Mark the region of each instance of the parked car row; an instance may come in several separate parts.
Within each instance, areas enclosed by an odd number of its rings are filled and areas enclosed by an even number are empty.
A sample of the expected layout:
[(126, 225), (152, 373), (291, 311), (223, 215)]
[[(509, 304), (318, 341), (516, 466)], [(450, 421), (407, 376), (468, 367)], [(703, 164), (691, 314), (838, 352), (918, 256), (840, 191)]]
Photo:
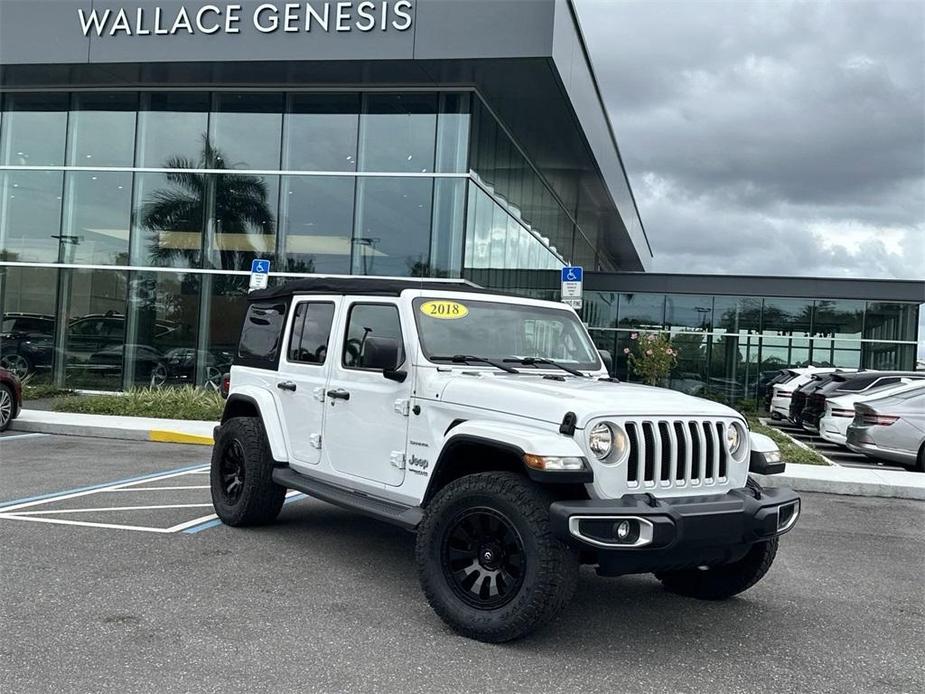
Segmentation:
[(894, 371), (854, 370), (807, 367), (783, 370), (769, 385), (764, 401), (773, 419), (785, 419), (826, 440), (870, 457), (910, 466), (925, 472), (925, 371)]

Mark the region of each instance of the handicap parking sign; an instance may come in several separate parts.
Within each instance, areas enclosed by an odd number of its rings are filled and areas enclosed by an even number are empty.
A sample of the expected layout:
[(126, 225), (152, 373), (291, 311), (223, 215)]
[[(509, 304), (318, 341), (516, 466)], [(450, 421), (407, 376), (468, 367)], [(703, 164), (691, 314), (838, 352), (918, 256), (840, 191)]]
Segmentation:
[(265, 259), (252, 259), (249, 287), (249, 291), (263, 289), (268, 286), (268, 276), (270, 269), (270, 261)]
[(561, 271), (561, 300), (574, 308), (579, 309), (582, 305), (583, 275), (583, 268), (579, 266), (564, 266)]

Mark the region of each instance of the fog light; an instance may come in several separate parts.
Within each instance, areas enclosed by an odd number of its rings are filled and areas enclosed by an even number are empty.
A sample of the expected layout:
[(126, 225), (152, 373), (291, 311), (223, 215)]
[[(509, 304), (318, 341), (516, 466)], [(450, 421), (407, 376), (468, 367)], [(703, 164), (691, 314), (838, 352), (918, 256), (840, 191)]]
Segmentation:
[(632, 529), (630, 521), (624, 520), (616, 524), (615, 530), (615, 534), (618, 540), (625, 541), (630, 535)]

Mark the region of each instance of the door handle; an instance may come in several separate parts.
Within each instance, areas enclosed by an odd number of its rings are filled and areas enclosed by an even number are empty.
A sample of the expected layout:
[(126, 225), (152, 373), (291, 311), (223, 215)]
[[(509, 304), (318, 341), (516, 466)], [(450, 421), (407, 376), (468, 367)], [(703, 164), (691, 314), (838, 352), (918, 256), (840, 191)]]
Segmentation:
[(350, 393), (343, 389), (335, 389), (327, 391), (327, 395), (333, 399), (337, 399), (350, 400)]
[(290, 381), (281, 382), (277, 383), (277, 388), (282, 390), (293, 391), (293, 392), (297, 390), (297, 385)]

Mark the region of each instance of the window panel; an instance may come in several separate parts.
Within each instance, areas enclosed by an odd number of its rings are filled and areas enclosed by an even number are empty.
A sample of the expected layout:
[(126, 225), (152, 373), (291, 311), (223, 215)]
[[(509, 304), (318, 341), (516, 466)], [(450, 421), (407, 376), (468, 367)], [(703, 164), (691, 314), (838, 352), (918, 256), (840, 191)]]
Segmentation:
[(622, 327), (648, 329), (660, 329), (664, 326), (665, 304), (665, 294), (649, 294), (641, 293), (629, 294), (625, 293), (620, 295), (619, 314), (619, 325)]
[(138, 167), (163, 168), (210, 168), (214, 163), (207, 144), (208, 132), (208, 116), (210, 97), (208, 93), (175, 92), (155, 93), (142, 94), (140, 112), (138, 118), (137, 151), (136, 159)]
[(436, 171), (451, 173), (464, 173), (469, 169), (467, 160), (469, 140), (470, 122), (470, 94), (445, 93), (440, 96), (440, 112), (438, 116), (437, 129)]
[(762, 302), (760, 298), (715, 296), (713, 307), (713, 324), (715, 332), (730, 332), (734, 333), (758, 331), (760, 327)]
[(264, 93), (237, 94), (220, 93), (215, 95), (216, 111), (212, 114), (210, 126), (210, 139), (215, 149), (214, 158), (214, 168), (261, 170), (276, 170), (280, 168), (283, 98), (282, 94)]
[(870, 339), (915, 341), (917, 337), (916, 321), (918, 305), (909, 303), (867, 302), (864, 332), (864, 337)]
[(65, 291), (67, 329), (64, 338), (65, 359), (64, 382), (67, 387), (118, 390), (122, 389), (123, 357), (125, 337), (126, 272), (107, 270), (66, 270)]
[(3, 165), (34, 166), (59, 166), (64, 164), (65, 144), (68, 114), (68, 95), (56, 93), (37, 94), (36, 93), (6, 94), (2, 129), (0, 133), (0, 151)]
[(212, 226), (212, 238), (210, 258), (213, 267), (229, 270), (249, 270), (253, 259), (257, 258), (274, 259), (276, 244), (276, 215), (278, 204), (279, 176), (257, 176), (245, 174), (212, 175), (215, 192), (215, 205)]
[(89, 171), (85, 172), (69, 172), (66, 177), (65, 214), (61, 241), (64, 252), (62, 260), (69, 263), (128, 265), (132, 180), (132, 173), (122, 173)]
[(810, 299), (764, 299), (762, 313), (762, 330), (763, 334), (789, 335), (798, 334), (809, 337), (811, 326), (813, 303)]
[(295, 94), (290, 97), (289, 111), (284, 120), (284, 140), (283, 169), (295, 171), (356, 171), (356, 164), (360, 101), (359, 94)]
[(818, 336), (839, 337), (861, 337), (865, 306), (865, 301), (837, 300), (818, 300), (814, 302), (813, 321), (813, 334)]
[(333, 303), (313, 302), (303, 302), (297, 305), (294, 320), (288, 352), (289, 361), (320, 365), (325, 363), (335, 308)]
[(429, 261), (429, 248), (433, 183), (430, 179), (404, 178), (363, 178), (358, 181), (357, 220), (354, 240), (353, 273), (367, 275), (420, 276), (425, 274)]
[(132, 264), (187, 268), (201, 267), (202, 235), (206, 217), (205, 201), (211, 194), (214, 178), (201, 174), (180, 171), (168, 174), (136, 174), (133, 211)]
[[(197, 352), (200, 277), (192, 274), (159, 273), (132, 273), (129, 282), (129, 307), (125, 351), (125, 370), (131, 385), (160, 387), (191, 384), (215, 388), (220, 387), (222, 374), (230, 368), (230, 354), (218, 355)], [(201, 382), (197, 380), (197, 367), (200, 361), (208, 376)]]
[(293, 176), (282, 178), (283, 192), (280, 231), (284, 236), (286, 271), (290, 272), (350, 274), (355, 182), (354, 178), (340, 177)]
[(132, 167), (134, 159), (136, 113), (138, 106), (138, 98), (136, 93), (77, 93), (74, 97), (73, 107), (69, 120), (69, 142), (68, 165), (94, 167), (101, 166), (113, 166)]
[(434, 168), (437, 96), (433, 94), (365, 94), (364, 113), (361, 117), (360, 170), (383, 172), (431, 172)]
[(666, 326), (670, 328), (681, 328), (698, 331), (710, 331), (712, 327), (713, 297), (701, 295), (666, 295)]
[(59, 243), (63, 242), (61, 235), (61, 213), (62, 209), (63, 173), (56, 171), (7, 171), (0, 176), (0, 259), (12, 261), (33, 262), (57, 262), (59, 258)]
[(53, 368), (56, 306), (56, 290), (58, 282), (58, 270), (54, 268), (14, 267), (0, 267), (0, 280), (2, 316), (0, 322), (0, 366), (8, 369), (21, 378), (31, 374), (32, 384), (50, 382)]

